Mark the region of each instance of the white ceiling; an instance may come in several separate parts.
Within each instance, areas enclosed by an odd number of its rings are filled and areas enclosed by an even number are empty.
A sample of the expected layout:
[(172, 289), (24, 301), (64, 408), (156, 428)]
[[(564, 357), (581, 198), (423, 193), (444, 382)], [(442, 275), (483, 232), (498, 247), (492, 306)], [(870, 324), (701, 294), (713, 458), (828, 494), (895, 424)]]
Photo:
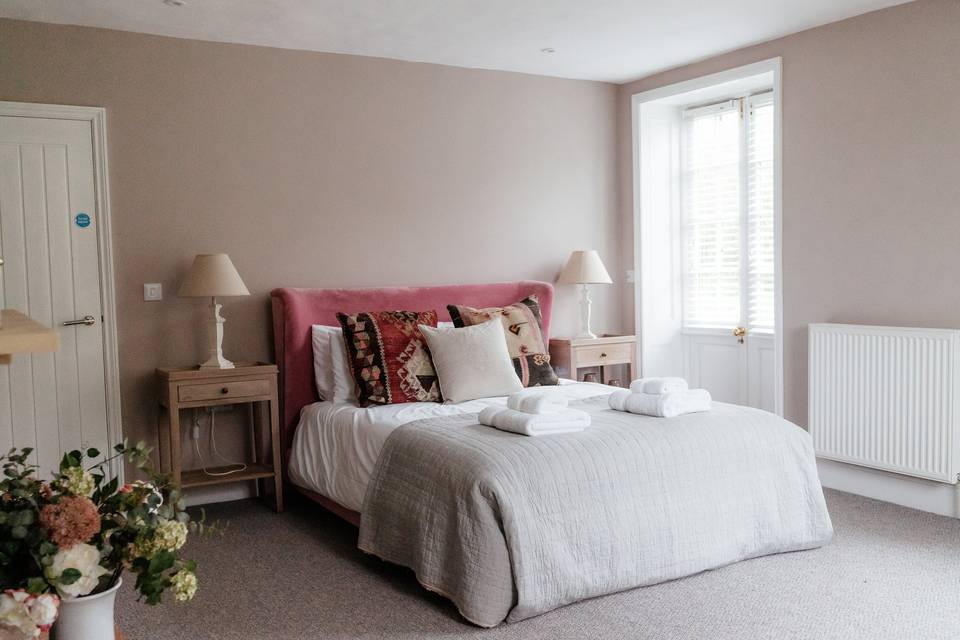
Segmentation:
[[(34, 21), (83, 25), (203, 40), (244, 43), (286, 48), (351, 54), (620, 83), (709, 56), (899, 3), (906, 0), (184, 0), (185, 7), (173, 7), (160, 0), (0, 0), (0, 16)], [(555, 48), (555, 53), (542, 53), (543, 48)]]

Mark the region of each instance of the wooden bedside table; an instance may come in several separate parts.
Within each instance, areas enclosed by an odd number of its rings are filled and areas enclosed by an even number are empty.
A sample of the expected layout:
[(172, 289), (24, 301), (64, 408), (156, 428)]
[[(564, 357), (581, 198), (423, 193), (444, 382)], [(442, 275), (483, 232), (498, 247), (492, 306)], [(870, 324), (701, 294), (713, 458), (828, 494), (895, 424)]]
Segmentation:
[[(273, 478), (276, 512), (283, 510), (281, 460), (277, 380), (278, 370), (274, 364), (257, 363), (253, 364), (237, 364), (234, 369), (164, 368), (156, 369), (161, 410), (160, 429), (160, 448), (161, 468), (169, 472), (173, 480), (185, 488), (253, 480), (257, 481), (261, 497), (265, 494), (265, 479)], [(245, 470), (225, 476), (212, 476), (199, 469), (183, 470), (181, 466), (181, 437), (180, 409), (251, 403), (252, 415), (253, 462), (248, 462)], [(261, 437), (264, 423), (269, 424), (271, 456), (260, 455)], [(223, 471), (227, 468), (210, 468), (211, 472)]]
[(605, 379), (605, 365), (628, 365), (627, 387), (636, 373), (636, 337), (632, 335), (603, 335), (595, 339), (555, 338), (549, 341), (551, 364), (558, 372), (562, 371), (571, 379), (578, 380), (577, 369), (588, 367), (599, 367), (601, 384)]

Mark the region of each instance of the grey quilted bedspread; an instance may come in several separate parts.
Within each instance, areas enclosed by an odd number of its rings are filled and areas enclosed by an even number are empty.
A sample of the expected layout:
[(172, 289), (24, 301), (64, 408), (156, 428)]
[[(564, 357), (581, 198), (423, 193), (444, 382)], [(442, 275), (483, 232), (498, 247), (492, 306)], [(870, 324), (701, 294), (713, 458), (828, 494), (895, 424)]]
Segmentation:
[(681, 577), (753, 557), (821, 546), (832, 537), (832, 527), (818, 479), (811, 439), (804, 430), (768, 412), (714, 402), (713, 411), (663, 419), (604, 410), (590, 400), (577, 404), (593, 413), (593, 425), (584, 432), (542, 437), (520, 436), (477, 424), (476, 415), (421, 420), (397, 428), (386, 441), (365, 497), (358, 547), (383, 559), (412, 568), (422, 585), (451, 599), (467, 620), (484, 627), (525, 619), (578, 600)]

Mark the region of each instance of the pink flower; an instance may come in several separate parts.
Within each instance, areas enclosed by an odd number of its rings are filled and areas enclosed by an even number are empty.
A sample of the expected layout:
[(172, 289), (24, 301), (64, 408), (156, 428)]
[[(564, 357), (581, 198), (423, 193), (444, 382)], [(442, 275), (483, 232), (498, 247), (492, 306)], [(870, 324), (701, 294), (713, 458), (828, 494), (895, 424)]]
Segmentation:
[(87, 542), (100, 531), (101, 523), (100, 515), (95, 504), (88, 498), (84, 496), (64, 496), (56, 503), (49, 504), (43, 507), (40, 513), (40, 523), (48, 533), (52, 541), (62, 549), (67, 549), (76, 544)]
[(134, 485), (130, 483), (127, 483), (121, 487), (118, 491), (118, 493), (124, 494), (131, 493), (134, 489)]
[(40, 628), (41, 632), (49, 630), (57, 619), (60, 600), (58, 596), (54, 594), (42, 594), (42, 595), (29, 598), (27, 604), (30, 617), (36, 625)]
[(7, 589), (0, 596), (0, 625), (17, 629), (27, 637), (37, 638), (41, 632), (49, 631), (57, 617), (60, 601), (59, 597), (54, 594), (43, 594), (39, 596), (34, 596), (21, 589), (17, 590)]

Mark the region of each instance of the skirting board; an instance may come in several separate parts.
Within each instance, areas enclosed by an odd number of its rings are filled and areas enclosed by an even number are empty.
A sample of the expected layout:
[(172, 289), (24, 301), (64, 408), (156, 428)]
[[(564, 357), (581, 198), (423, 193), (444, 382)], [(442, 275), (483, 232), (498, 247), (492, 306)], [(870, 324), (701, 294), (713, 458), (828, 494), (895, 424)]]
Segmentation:
[(252, 498), (257, 496), (255, 482), (238, 482), (222, 485), (193, 487), (185, 490), (184, 498), (188, 507)]
[(863, 496), (945, 516), (960, 518), (957, 506), (958, 490), (956, 485), (946, 484), (839, 462), (817, 458), (817, 464), (821, 483), (825, 487)]

